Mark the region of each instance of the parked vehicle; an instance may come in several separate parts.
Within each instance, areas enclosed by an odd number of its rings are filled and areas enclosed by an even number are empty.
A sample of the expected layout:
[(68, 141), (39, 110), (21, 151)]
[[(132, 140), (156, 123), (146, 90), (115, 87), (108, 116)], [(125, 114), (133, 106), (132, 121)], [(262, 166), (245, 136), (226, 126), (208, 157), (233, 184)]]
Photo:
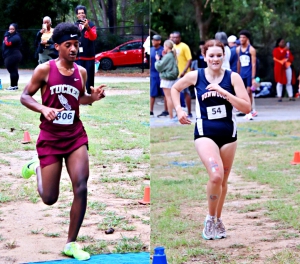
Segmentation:
[(144, 52), (143, 47), (143, 43), (141, 39), (137, 40), (135, 40), (129, 41), (120, 45), (109, 51), (105, 51), (97, 54), (95, 56), (95, 61), (99, 61), (100, 63), (100, 68), (103, 70), (111, 70), (117, 68), (115, 67), (132, 66), (142, 66), (143, 64), (143, 54)]

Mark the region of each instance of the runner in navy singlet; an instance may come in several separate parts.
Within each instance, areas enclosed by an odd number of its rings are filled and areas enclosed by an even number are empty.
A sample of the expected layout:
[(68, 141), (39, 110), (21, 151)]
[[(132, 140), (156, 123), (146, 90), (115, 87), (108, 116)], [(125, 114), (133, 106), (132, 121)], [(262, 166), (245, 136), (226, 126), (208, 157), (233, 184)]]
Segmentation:
[(248, 120), (253, 120), (253, 117), (257, 116), (257, 112), (255, 110), (255, 101), (254, 97), (252, 93), (251, 87), (256, 85), (255, 81), (256, 75), (256, 51), (250, 43), (250, 32), (246, 30), (241, 30), (239, 33), (239, 39), (241, 44), (236, 50), (238, 58), (237, 67), (237, 71), (243, 79), (244, 84), (246, 88), (252, 105), (252, 111), (246, 114), (244, 118)]
[[(48, 205), (52, 205), (57, 201), (59, 194), (59, 186), (61, 174), (63, 157), (72, 183), (74, 198), (70, 213), (70, 222), (67, 243), (64, 248), (63, 252), (67, 255), (75, 258), (79, 260), (86, 260), (90, 258), (89, 253), (80, 249), (79, 245), (75, 242), (85, 214), (87, 201), (87, 183), (89, 175), (89, 161), (87, 149), (88, 143), (88, 139), (82, 123), (79, 118), (79, 104), (90, 104), (104, 97), (104, 85), (91, 89), (91, 94), (86, 94), (85, 85), (87, 78), (87, 74), (85, 69), (74, 62), (78, 53), (79, 43), (80, 31), (74, 24), (68, 23), (60, 23), (54, 30), (52, 38), (55, 43), (55, 47), (59, 54), (58, 59), (46, 62), (37, 66), (30, 81), (26, 86), (21, 96), (21, 103), (31, 110), (41, 113), (41, 117), (40, 132), (36, 147), (38, 154), (38, 159), (31, 160), (22, 167), (22, 177), (28, 178), (35, 173), (37, 176), (38, 191), (44, 203)], [(38, 90), (41, 90), (42, 100), (42, 104), (38, 103), (33, 97)]]
[(205, 43), (203, 53), (208, 66), (204, 69), (200, 69), (188, 73), (181, 79), (174, 84), (171, 90), (172, 99), (177, 113), (178, 119), (181, 124), (192, 124), (186, 113), (182, 109), (180, 103), (180, 91), (191, 85), (195, 85), (196, 103), (196, 121), (194, 137), (196, 150), (209, 175), (209, 180), (207, 186), (208, 214), (205, 220), (202, 235), (204, 239), (218, 239), (226, 237), (225, 227), (221, 220), (221, 214), (227, 191), (227, 183), (230, 171), (232, 166), (237, 145), (237, 138), (235, 116), (233, 111), (233, 107), (243, 112), (249, 112), (251, 108), (250, 100), (240, 75), (234, 72), (228, 70), (222, 69), (222, 65), (225, 53), (223, 44), (217, 40), (210, 40)]

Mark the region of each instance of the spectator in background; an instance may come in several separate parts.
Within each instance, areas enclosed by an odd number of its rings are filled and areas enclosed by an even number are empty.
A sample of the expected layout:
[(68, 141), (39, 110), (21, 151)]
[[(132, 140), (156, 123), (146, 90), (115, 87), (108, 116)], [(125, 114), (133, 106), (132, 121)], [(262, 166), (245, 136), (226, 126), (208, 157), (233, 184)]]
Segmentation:
[[(177, 57), (177, 63), (179, 71), (179, 78), (182, 78), (186, 73), (190, 71), (191, 61), (192, 63), (192, 57), (190, 49), (188, 45), (181, 41), (181, 36), (180, 32), (175, 31), (174, 33), (173, 31), (172, 39), (175, 44), (176, 53)], [(188, 113), (188, 117), (191, 118), (193, 117), (191, 110), (191, 95), (189, 89), (189, 87), (186, 87), (186, 89), (182, 90), (181, 95), (181, 106), (184, 107), (186, 102), (186, 105)]]
[[(154, 112), (153, 114), (154, 108), (155, 98), (159, 96), (163, 95), (162, 89), (160, 87), (160, 80), (159, 73), (156, 69), (155, 67), (156, 55), (160, 57), (161, 58), (162, 56), (163, 48), (161, 45), (161, 36), (159, 35), (153, 35), (152, 40), (152, 46), (150, 49), (150, 117), (154, 117)], [(164, 117), (169, 115), (168, 111), (166, 106), (165, 105), (165, 110), (157, 117)]]
[(293, 89), (292, 84), (295, 84), (295, 74), (291, 67), (291, 65), (294, 59), (294, 57), (290, 51), (289, 47), (289, 43), (287, 46), (284, 39), (283, 38), (279, 38), (276, 42), (275, 48), (273, 50), (274, 70), (274, 74), (275, 82), (277, 83), (276, 88), (277, 92), (278, 102), (282, 102), (282, 99), (283, 85), (286, 85), (286, 88), (288, 95), (290, 101), (294, 101), (293, 94)]
[(199, 50), (197, 52), (197, 56), (198, 68), (206, 68), (207, 66), (207, 64), (204, 59), (203, 52), (203, 48), (205, 44), (205, 41), (200, 41), (199, 44)]
[(228, 45), (230, 48), (231, 53), (230, 58), (230, 69), (235, 72), (237, 72), (237, 63), (238, 57), (236, 51), (237, 45), (236, 40), (237, 42), (237, 37), (233, 35), (232, 35), (228, 37), (227, 42), (228, 40)]
[(84, 67), (87, 71), (87, 76), (88, 76), (86, 84), (86, 90), (89, 95), (91, 92), (90, 86), (94, 87), (95, 63), (95, 46), (94, 42), (97, 38), (97, 34), (95, 25), (90, 21), (86, 17), (87, 11), (85, 6), (79, 5), (75, 8), (75, 12), (78, 20), (75, 24), (79, 28), (81, 32), (81, 36), (79, 41), (80, 45), (77, 59), (76, 63)]
[(215, 39), (216, 39), (223, 43), (225, 50), (225, 55), (223, 59), (222, 67), (229, 70), (231, 69), (230, 66), (230, 61), (231, 53), (230, 49), (228, 45), (227, 36), (225, 32), (217, 32), (215, 35)]
[(38, 63), (40, 64), (48, 61), (52, 59), (52, 57), (48, 55), (53, 52), (50, 48), (52, 44), (54, 44), (51, 38), (54, 30), (51, 26), (52, 25), (50, 16), (45, 16), (43, 19), (42, 29), (38, 31), (35, 41), (36, 52), (36, 56), (38, 59)]
[(22, 55), (20, 50), (22, 45), (21, 38), (18, 32), (17, 31), (17, 24), (13, 23), (9, 25), (9, 27), (8, 31), (4, 34), (4, 39), (2, 45), (2, 55), (4, 60), (4, 64), (10, 75), (10, 86), (5, 90), (17, 90), (18, 88), (18, 82), (19, 78), (18, 69), (18, 65), (22, 59)]
[(241, 30), (239, 33), (240, 46), (236, 50), (238, 58), (237, 71), (242, 78), (245, 86), (249, 95), (252, 107), (252, 111), (246, 114), (244, 118), (248, 120), (253, 120), (253, 117), (257, 116), (257, 112), (255, 110), (255, 100), (252, 93), (251, 87), (256, 85), (255, 77), (256, 79), (256, 51), (254, 47), (250, 43), (250, 38), (251, 36), (249, 30)]
[(176, 56), (176, 52), (174, 48), (174, 44), (172, 40), (166, 40), (164, 43), (164, 50), (165, 54), (162, 58), (157, 54), (156, 53), (155, 60), (156, 58), (155, 67), (156, 69), (159, 73), (160, 79), (161, 77), (161, 82), (160, 87), (162, 88), (166, 98), (167, 102), (167, 106), (170, 119), (170, 122), (176, 122), (178, 121), (177, 117), (173, 119), (173, 108), (174, 108), (171, 96), (171, 88), (176, 81), (179, 73), (178, 69)]

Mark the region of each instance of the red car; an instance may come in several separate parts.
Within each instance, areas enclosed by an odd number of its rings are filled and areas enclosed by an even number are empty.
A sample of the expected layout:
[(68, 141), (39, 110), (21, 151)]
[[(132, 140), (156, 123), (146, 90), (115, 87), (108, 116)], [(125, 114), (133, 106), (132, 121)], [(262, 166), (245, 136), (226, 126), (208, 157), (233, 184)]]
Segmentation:
[(95, 61), (101, 62), (99, 67), (103, 70), (109, 70), (117, 68), (115, 67), (126, 66), (142, 66), (143, 64), (143, 43), (141, 39), (137, 40), (132, 40), (120, 45), (113, 49), (109, 51), (102, 52), (95, 55)]

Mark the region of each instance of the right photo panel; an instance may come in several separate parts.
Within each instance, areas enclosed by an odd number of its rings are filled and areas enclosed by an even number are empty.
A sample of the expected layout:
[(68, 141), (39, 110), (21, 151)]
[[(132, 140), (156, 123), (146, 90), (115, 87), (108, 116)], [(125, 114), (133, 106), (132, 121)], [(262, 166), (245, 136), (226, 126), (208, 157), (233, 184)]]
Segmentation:
[(299, 113), (300, 25), (299, 4), (295, 2), (249, 0), (249, 1), (172, 0), (150, 2), (150, 34), (151, 48), (146, 55), (150, 62), (150, 115), (151, 177), (151, 264), (233, 263), (300, 263), (300, 198), (299, 194), (300, 180), (300, 117)]

